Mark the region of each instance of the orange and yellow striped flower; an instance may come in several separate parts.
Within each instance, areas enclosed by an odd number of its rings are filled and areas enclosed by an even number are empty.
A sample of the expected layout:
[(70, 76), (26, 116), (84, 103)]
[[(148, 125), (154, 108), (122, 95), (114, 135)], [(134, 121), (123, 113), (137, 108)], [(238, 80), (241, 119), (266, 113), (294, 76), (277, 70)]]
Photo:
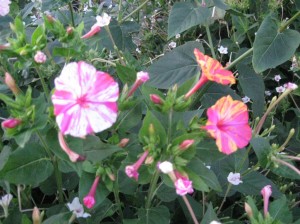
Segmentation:
[(207, 110), (208, 120), (206, 124), (203, 128), (214, 138), (216, 139), (216, 143), (218, 148), (221, 152), (226, 154), (230, 154), (234, 152), (239, 148), (243, 148), (248, 144), (251, 139), (252, 135), (252, 131), (248, 123), (249, 116), (246, 104), (240, 101), (234, 100), (228, 95), (227, 97), (223, 97), (217, 101), (214, 105)]
[(199, 50), (195, 48), (194, 51), (195, 56), (198, 63), (201, 68), (202, 73), (200, 78), (198, 82), (196, 84), (185, 96), (186, 99), (190, 97), (192, 95), (201, 87), (207, 82), (209, 81), (213, 81), (223, 85), (235, 84), (235, 78), (232, 73), (231, 71), (227, 70), (222, 66), (220, 62), (206, 55), (205, 55)]

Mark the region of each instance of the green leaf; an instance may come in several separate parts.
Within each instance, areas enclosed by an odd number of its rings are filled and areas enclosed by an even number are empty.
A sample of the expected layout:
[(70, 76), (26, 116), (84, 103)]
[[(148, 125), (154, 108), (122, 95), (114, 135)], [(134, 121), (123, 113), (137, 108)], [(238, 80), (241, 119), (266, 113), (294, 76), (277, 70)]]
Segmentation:
[(280, 33), (279, 30), (278, 21), (274, 14), (270, 14), (265, 18), (257, 32), (253, 46), (253, 59), (252, 59), (254, 70), (258, 73), (262, 72), (269, 68), (274, 68), (279, 65), (290, 59), (293, 55), (300, 43), (300, 33), (294, 30), (287, 29)]
[(240, 63), (237, 67), (239, 74), (239, 83), (241, 86), (244, 94), (250, 98), (253, 101), (252, 106), (253, 114), (254, 118), (259, 117), (261, 117), (264, 111), (265, 100), (264, 95), (265, 88), (263, 78), (255, 73), (249, 66), (245, 65), (240, 65)]
[(10, 147), (6, 146), (5, 145), (0, 154), (0, 171), (3, 168), (9, 158), (10, 154), (11, 154), (11, 150)]
[(201, 222), (203, 224), (208, 224), (213, 221), (219, 221), (216, 213), (213, 208), (212, 203), (210, 203), (203, 218)]
[(211, 18), (211, 9), (210, 9), (206, 7), (197, 7), (193, 4), (189, 2), (182, 2), (180, 3), (175, 3), (172, 8), (170, 14), (168, 22), (168, 39), (169, 39), (182, 32), (185, 31), (190, 28), (197, 25), (204, 25), (208, 23), (210, 18)]
[[(190, 195), (186, 195), (186, 197), (190, 204), (194, 212), (197, 219), (198, 220), (202, 219), (203, 209), (202, 205), (191, 196)], [(184, 222), (187, 223), (193, 223), (193, 221), (189, 211), (181, 197), (178, 200), (180, 204), (186, 218), (188, 222)]]
[(117, 76), (119, 77), (123, 84), (127, 83), (128, 85), (133, 84), (136, 78), (136, 71), (133, 69), (129, 67), (125, 66), (122, 65), (117, 63), (116, 66)]
[(144, 209), (144, 208), (138, 210), (138, 215), (139, 219), (138, 224), (169, 224), (170, 222), (170, 214), (168, 208), (164, 206), (160, 205), (160, 206), (148, 209)]
[(78, 53), (75, 49), (69, 48), (59, 47), (55, 47), (53, 50), (53, 56), (57, 56), (66, 57), (68, 58), (73, 57), (79, 55), (79, 51)]
[(43, 222), (43, 224), (68, 224), (68, 221), (69, 219), (72, 215), (72, 213), (70, 212), (65, 213), (67, 212), (63, 213), (61, 213), (50, 217)]
[(148, 85), (163, 89), (167, 89), (171, 87), (175, 84), (179, 85), (183, 83), (194, 76), (199, 72), (199, 67), (197, 63), (193, 52), (195, 48), (199, 48), (203, 53), (204, 51), (203, 47), (201, 43), (195, 41), (191, 41), (184, 44), (184, 45), (177, 47), (173, 50), (165, 55), (155, 62), (150, 66), (148, 71), (150, 75), (150, 80), (146, 83)]
[(286, 199), (285, 195), (278, 199), (270, 203), (269, 212), (271, 217), (275, 220), (279, 220), (283, 223), (292, 223), (293, 218), (292, 213), (288, 205), (287, 199)]
[(262, 137), (256, 136), (251, 139), (250, 143), (253, 148), (261, 166), (263, 166), (265, 169), (267, 166), (269, 161), (268, 158), (269, 153), (271, 153), (271, 147), (268, 140)]
[(39, 145), (35, 143), (36, 144), (27, 144), (23, 149), (19, 148), (10, 155), (9, 159), (0, 173), (0, 177), (12, 183), (16, 184), (20, 184), (35, 185), (40, 183), (47, 179), (51, 175), (53, 171), (53, 166), (50, 160), (47, 156), (43, 148)]
[[(31, 43), (34, 48), (36, 45), (39, 46), (42, 44), (46, 44), (46, 38), (44, 33), (45, 31), (44, 26), (41, 25), (37, 27), (34, 31), (31, 38)], [(45, 46), (40, 46), (43, 47)]]
[(170, 202), (175, 200), (178, 196), (176, 193), (175, 189), (164, 184), (162, 184), (158, 189), (156, 194), (159, 199), (164, 202)]

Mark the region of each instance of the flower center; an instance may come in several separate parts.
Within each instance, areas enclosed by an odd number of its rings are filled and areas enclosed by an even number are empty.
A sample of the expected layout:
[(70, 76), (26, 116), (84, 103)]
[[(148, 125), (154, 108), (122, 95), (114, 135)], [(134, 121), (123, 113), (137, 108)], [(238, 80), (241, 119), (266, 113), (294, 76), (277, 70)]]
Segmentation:
[(88, 108), (89, 107), (88, 102), (86, 98), (86, 95), (82, 95), (84, 96), (80, 96), (79, 99), (78, 97), (76, 101), (77, 103), (78, 104), (82, 107), (84, 108)]

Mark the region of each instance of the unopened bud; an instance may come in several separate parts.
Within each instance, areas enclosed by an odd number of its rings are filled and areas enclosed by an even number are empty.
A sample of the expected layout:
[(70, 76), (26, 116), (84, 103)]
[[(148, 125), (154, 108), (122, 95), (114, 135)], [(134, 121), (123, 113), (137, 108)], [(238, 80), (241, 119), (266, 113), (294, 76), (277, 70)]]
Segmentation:
[(194, 144), (195, 141), (192, 139), (186, 139), (188, 140), (184, 140), (179, 146), (180, 151), (181, 150), (185, 150), (189, 148), (190, 146)]
[(245, 201), (244, 207), (247, 214), (249, 218), (253, 217), (253, 213), (252, 209), (248, 203), (246, 202)]
[(20, 90), (16, 84), (15, 81), (11, 75), (7, 72), (5, 74), (5, 83), (14, 94), (17, 95), (20, 93)]
[(118, 145), (118, 146), (122, 148), (126, 147), (126, 146), (128, 143), (130, 139), (128, 138), (125, 138), (121, 139), (121, 140)]
[(32, 214), (32, 216), (33, 224), (41, 224), (42, 219), (41, 221), (41, 215), (39, 209), (36, 207), (34, 207)]
[(24, 49), (20, 51), (20, 55), (23, 56), (23, 55), (27, 55), (28, 52), (26, 52), (28, 51)]
[(110, 168), (106, 168), (108, 169), (105, 169), (107, 175), (110, 179), (111, 181), (115, 181), (116, 179), (116, 178), (111, 169)]
[(152, 164), (154, 160), (155, 159), (151, 156), (148, 156), (145, 161), (144, 163), (148, 165)]
[(67, 27), (66, 31), (68, 35), (72, 34), (74, 30), (74, 28), (69, 26), (70, 27)]
[(49, 20), (47, 21), (51, 23), (55, 22), (55, 18), (53, 17), (49, 14), (47, 15), (46, 16), (47, 20)]
[(150, 98), (153, 103), (156, 104), (162, 105), (163, 103), (163, 101), (158, 95), (154, 94), (150, 94)]
[(23, 122), (19, 119), (15, 118), (9, 118), (2, 122), (2, 124), (1, 124), (3, 128), (9, 128), (9, 129), (17, 127), (18, 125), (22, 123)]
[(34, 57), (35, 62), (40, 64), (45, 63), (46, 59), (47, 61), (47, 56), (41, 51), (37, 51)]

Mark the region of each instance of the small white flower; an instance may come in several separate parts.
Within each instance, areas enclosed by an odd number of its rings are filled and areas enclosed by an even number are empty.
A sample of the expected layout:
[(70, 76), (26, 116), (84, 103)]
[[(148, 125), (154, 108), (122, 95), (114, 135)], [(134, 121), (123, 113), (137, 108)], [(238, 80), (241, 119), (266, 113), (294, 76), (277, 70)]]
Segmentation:
[(242, 98), (243, 103), (245, 103), (245, 104), (249, 102), (250, 102), (250, 98), (247, 96), (246, 96)]
[(281, 93), (282, 93), (287, 89), (283, 86), (278, 86), (280, 87), (276, 87), (276, 92)]
[(11, 194), (7, 194), (3, 196), (2, 197), (0, 201), (0, 205), (5, 209), (6, 207), (7, 209), (13, 197)]
[(173, 172), (174, 168), (173, 170), (173, 164), (171, 162), (165, 161), (163, 162), (158, 164), (158, 167), (161, 171), (162, 172), (165, 174), (167, 174), (171, 172)]
[(175, 38), (178, 39), (179, 39), (181, 35), (180, 34), (176, 34)]
[(200, 42), (200, 39), (197, 39), (194, 41), (199, 42)]
[(239, 185), (239, 184), (244, 182), (240, 180), (241, 176), (240, 178), (240, 173), (236, 173), (230, 172), (227, 178), (228, 182), (229, 182), (234, 185)]
[(281, 80), (281, 76), (279, 75), (275, 75), (274, 78), (275, 81), (278, 82)]
[(228, 54), (228, 48), (226, 47), (220, 46), (218, 49), (218, 50), (220, 53), (221, 54)]
[(267, 96), (271, 96), (271, 92), (267, 90), (266, 92), (265, 90), (265, 95)]
[(169, 43), (169, 47), (171, 48), (175, 48), (177, 46), (176, 42), (173, 41)]
[(141, 54), (141, 50), (138, 48), (136, 48), (136, 52), (139, 54)]
[(70, 211), (74, 213), (75, 214), (77, 218), (84, 217), (82, 218), (86, 218), (92, 216), (88, 213), (85, 213), (84, 210), (83, 205), (79, 202), (79, 198), (77, 197), (75, 197), (72, 202), (73, 203), (67, 203), (67, 205)]
[(107, 13), (103, 13), (103, 16), (97, 16), (96, 18), (97, 22), (96, 24), (101, 27), (103, 27), (109, 25), (111, 18)]
[(211, 169), (211, 166), (207, 165), (206, 168)]
[(210, 224), (222, 224), (220, 222), (213, 220), (215, 221), (210, 222)]

